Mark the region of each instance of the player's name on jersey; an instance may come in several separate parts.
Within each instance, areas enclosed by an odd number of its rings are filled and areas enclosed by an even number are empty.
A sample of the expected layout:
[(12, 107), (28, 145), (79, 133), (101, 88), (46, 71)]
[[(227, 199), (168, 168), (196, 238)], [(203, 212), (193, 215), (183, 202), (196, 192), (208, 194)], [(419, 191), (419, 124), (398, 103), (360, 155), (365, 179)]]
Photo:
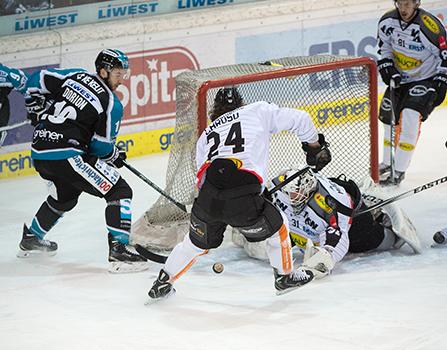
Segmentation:
[(221, 116), (208, 126), (206, 130), (205, 131), (207, 136), (210, 132), (211, 132), (216, 128), (225, 124), (233, 121), (238, 119), (239, 117), (239, 113), (235, 112), (237, 113), (228, 113)]

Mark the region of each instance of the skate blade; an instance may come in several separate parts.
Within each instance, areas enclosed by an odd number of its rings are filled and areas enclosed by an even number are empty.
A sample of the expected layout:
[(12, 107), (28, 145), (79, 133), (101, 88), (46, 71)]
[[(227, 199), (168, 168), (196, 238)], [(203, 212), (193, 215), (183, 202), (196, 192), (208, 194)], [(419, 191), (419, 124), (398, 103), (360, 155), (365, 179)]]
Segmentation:
[(291, 288), (290, 288), (283, 290), (276, 290), (276, 295), (279, 296), (290, 293), (291, 292), (296, 290), (305, 286), (314, 280), (315, 279), (313, 279), (302, 285)]
[(145, 306), (149, 306), (156, 303), (164, 301), (168, 299), (174, 295), (175, 295), (176, 291), (174, 288), (173, 288), (169, 294), (164, 297), (159, 298), (155, 299), (149, 297), (144, 304)]
[(108, 271), (111, 273), (117, 274), (124, 273), (135, 273), (145, 271), (149, 269), (150, 267), (150, 263), (146, 262), (132, 262), (134, 263), (126, 262), (109, 262), (109, 266)]
[(20, 249), (17, 253), (16, 256), (19, 258), (23, 258), (40, 257), (38, 256), (45, 257), (50, 257), (55, 256), (57, 251), (45, 251), (37, 250), (25, 251)]

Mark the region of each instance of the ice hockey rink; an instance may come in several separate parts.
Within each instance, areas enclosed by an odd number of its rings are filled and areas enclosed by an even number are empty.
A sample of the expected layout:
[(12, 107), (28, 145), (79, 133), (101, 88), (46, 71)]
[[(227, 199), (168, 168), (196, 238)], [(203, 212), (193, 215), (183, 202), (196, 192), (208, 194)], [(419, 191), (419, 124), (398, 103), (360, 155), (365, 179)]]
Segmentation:
[[(161, 266), (154, 263), (148, 272), (120, 275), (107, 273), (107, 243), (103, 214), (105, 206), (103, 200), (83, 195), (77, 207), (63, 218), (48, 237), (59, 244), (58, 254), (51, 258), (19, 259), (15, 257), (24, 221), (28, 224), (46, 195), (46, 185), (36, 176), (0, 182), (0, 203), (2, 252), (0, 256), (0, 349), (8, 350), (19, 349), (109, 349), (211, 349), (215, 350), (246, 349), (268, 350), (285, 348), (347, 350), (372, 349), (439, 350), (447, 348), (447, 248), (430, 248), (433, 232), (447, 225), (447, 185), (443, 184), (398, 202), (416, 226), (423, 246), (422, 255), (412, 255), (409, 248), (377, 254), (347, 257), (328, 278), (317, 281), (286, 295), (275, 296), (272, 271), (268, 264), (248, 258), (243, 250), (226, 241), (223, 246), (204, 257), (176, 283), (177, 294), (170, 299), (148, 306), (144, 306), (148, 291)], [(436, 110), (424, 125), (418, 147), (406, 180), (393, 195), (447, 175), (447, 150), (444, 145), (447, 138), (447, 108)], [(134, 189), (134, 221), (159, 197), (156, 192), (124, 168), (121, 172)], [(163, 186), (168, 154), (133, 159), (129, 161), (156, 183)], [(218, 260), (226, 266), (221, 275), (213, 274), (211, 266)]]

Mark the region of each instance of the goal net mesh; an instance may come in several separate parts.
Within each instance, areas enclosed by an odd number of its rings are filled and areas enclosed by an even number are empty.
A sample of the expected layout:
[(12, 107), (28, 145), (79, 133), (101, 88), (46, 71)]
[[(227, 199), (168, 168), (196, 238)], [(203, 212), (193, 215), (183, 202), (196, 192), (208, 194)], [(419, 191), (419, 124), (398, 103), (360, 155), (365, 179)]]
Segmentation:
[[(327, 55), (280, 58), (261, 64), (239, 64), (185, 72), (176, 77), (176, 121), (167, 170), (165, 192), (177, 201), (186, 205), (192, 204), (197, 193), (196, 176), (195, 146), (199, 135), (208, 123), (207, 115), (212, 106), (214, 98), (220, 87), (236, 85), (246, 105), (260, 100), (270, 102), (282, 107), (302, 109), (310, 114), (319, 132), (324, 134), (330, 144), (333, 160), (322, 172), (325, 176), (337, 176), (343, 174), (356, 181), (360, 181), (369, 176), (377, 180), (377, 123), (376, 118), (377, 98), (376, 93), (377, 87), (375, 63), (370, 59), (345, 56), (333, 56)], [(189, 215), (181, 210), (164, 197), (160, 197), (133, 226), (131, 237), (132, 241), (160, 251), (170, 250), (188, 232), (189, 222)], [(275, 176), (281, 171), (305, 163), (305, 158), (298, 137), (288, 132), (282, 132), (271, 137), (268, 170), (269, 179)]]

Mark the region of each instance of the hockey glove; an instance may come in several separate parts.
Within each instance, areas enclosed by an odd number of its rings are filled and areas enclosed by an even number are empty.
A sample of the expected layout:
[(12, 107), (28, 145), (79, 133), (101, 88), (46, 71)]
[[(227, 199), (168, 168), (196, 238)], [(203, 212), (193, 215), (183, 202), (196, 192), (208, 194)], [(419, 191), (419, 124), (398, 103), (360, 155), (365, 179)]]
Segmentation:
[(400, 74), (396, 68), (395, 68), (393, 60), (388, 58), (386, 58), (378, 61), (378, 69), (384, 83), (389, 86), (390, 84), (391, 79), (393, 79), (395, 83), (395, 88), (399, 88), (402, 78)]
[(329, 143), (326, 142), (323, 134), (318, 134), (319, 139), (318, 140), (320, 146), (316, 147), (310, 147), (307, 142), (302, 143), (302, 148), (306, 154), (306, 161), (309, 166), (314, 167), (314, 170), (317, 171), (321, 170), (330, 162), (332, 158), (329, 149)]
[(435, 82), (436, 98), (434, 104), (435, 107), (441, 104), (443, 101), (446, 95), (447, 89), (447, 75), (445, 74), (437, 74), (433, 79), (434, 84)]
[(102, 159), (105, 161), (105, 162), (112, 166), (116, 168), (120, 168), (124, 166), (124, 162), (127, 158), (126, 151), (122, 150), (116, 146), (114, 146), (114, 148), (112, 152)]
[(28, 114), (27, 118), (32, 121), (31, 122), (32, 126), (36, 126), (40, 120), (43, 113), (45, 112), (46, 108), (46, 98), (40, 95), (35, 94), (29, 96), (25, 99), (25, 103)]

